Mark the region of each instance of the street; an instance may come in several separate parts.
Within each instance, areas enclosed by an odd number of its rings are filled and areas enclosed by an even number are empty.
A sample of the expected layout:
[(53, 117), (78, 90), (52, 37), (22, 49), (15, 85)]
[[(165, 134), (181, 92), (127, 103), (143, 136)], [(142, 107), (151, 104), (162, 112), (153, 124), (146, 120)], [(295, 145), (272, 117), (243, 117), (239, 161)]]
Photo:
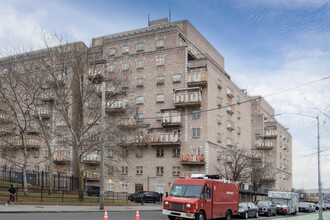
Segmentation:
[[(36, 213), (4, 214), (0, 214), (0, 220), (59, 220), (103, 220), (104, 213), (100, 212), (93, 212), (91, 213)], [(128, 212), (108, 212), (108, 220), (135, 220), (135, 212), (130, 211)], [(140, 220), (167, 220), (168, 218), (159, 211), (140, 211)], [(257, 219), (263, 220), (284, 219), (289, 219), (297, 216), (283, 216), (279, 215), (275, 217), (266, 217), (262, 216)], [(306, 213), (299, 213), (298, 216), (307, 216), (312, 214)], [(236, 217), (233, 219), (240, 219), (242, 218)], [(255, 219), (254, 217), (249, 219)], [(308, 219), (310, 218), (305, 218)]]

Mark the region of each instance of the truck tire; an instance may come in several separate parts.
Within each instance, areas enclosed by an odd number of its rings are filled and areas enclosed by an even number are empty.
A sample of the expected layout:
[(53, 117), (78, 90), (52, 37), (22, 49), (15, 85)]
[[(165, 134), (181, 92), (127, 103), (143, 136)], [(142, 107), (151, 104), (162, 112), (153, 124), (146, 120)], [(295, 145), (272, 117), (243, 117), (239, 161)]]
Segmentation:
[(168, 219), (171, 220), (175, 220), (176, 217), (174, 216), (169, 216), (168, 214)]
[(200, 211), (196, 217), (196, 220), (206, 220), (206, 216), (205, 212), (201, 211)]
[(267, 217), (270, 217), (271, 215), (271, 210), (269, 210), (267, 214)]
[(257, 212), (256, 210), (255, 218), (258, 218), (259, 216), (258, 210)]
[(245, 212), (244, 217), (244, 219), (248, 219), (249, 215), (248, 216), (248, 212)]
[(227, 210), (226, 213), (226, 218), (225, 216), (226, 220), (231, 220), (232, 218), (232, 214), (230, 210)]

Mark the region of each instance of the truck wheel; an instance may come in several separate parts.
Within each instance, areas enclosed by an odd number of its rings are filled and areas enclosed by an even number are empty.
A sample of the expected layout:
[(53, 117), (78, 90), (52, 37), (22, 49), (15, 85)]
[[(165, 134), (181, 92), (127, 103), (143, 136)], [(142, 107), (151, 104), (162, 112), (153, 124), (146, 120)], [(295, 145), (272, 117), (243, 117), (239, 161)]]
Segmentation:
[(226, 220), (231, 220), (232, 216), (232, 214), (230, 210), (227, 210), (226, 215)]
[(267, 217), (270, 217), (271, 215), (271, 210), (269, 210), (267, 214)]
[(197, 216), (195, 217), (197, 217), (196, 220), (206, 220), (206, 214), (202, 211), (200, 212), (199, 212)]
[(248, 212), (245, 212), (244, 217), (244, 219), (248, 219), (249, 215), (248, 217)]
[(169, 216), (168, 214), (168, 219), (171, 220), (175, 220), (176, 217), (174, 216)]
[(258, 218), (259, 216), (258, 210), (257, 212), (256, 210), (255, 218)]

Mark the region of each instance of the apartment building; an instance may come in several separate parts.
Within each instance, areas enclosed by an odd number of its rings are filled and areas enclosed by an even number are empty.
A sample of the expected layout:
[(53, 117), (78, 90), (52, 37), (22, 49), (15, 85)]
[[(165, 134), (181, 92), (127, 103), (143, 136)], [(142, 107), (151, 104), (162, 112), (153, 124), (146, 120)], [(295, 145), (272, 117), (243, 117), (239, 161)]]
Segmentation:
[[(187, 21), (169, 22), (165, 19), (150, 22), (148, 27), (130, 31), (94, 38), (91, 47), (87, 48), (83, 43), (78, 43), (86, 55), (83, 83), (89, 92), (87, 102), (82, 102), (76, 91), (69, 89), (78, 85), (79, 78), (70, 77), (74, 68), (67, 62), (64, 80), (55, 79), (56, 85), (50, 88), (42, 88), (42, 92), (49, 94), (40, 97), (42, 104), (49, 109), (48, 114), (37, 114), (49, 127), (52, 138), (51, 144), (54, 149), (53, 161), (56, 171), (70, 175), (76, 173), (78, 156), (74, 149), (74, 142), (67, 122), (56, 108), (56, 101), (63, 93), (67, 99), (61, 102), (72, 122), (83, 120), (90, 127), (84, 135), (89, 148), (82, 160), (84, 173), (88, 185), (98, 185), (100, 180), (100, 154), (98, 149), (100, 145), (100, 123), (102, 88), (101, 82), (105, 82), (105, 191), (130, 192), (142, 190), (168, 192), (174, 179), (181, 177), (188, 177), (193, 173), (218, 174), (220, 169), (222, 178), (232, 179), (231, 174), (224, 169), (225, 165), (232, 162), (232, 158), (227, 156), (227, 152), (244, 150), (248, 152), (259, 149), (255, 143), (260, 140), (253, 134), (259, 129), (263, 132), (260, 136), (267, 140), (264, 136), (265, 129), (272, 126), (271, 122), (266, 128), (257, 113), (255, 102), (251, 103), (248, 95), (231, 81), (230, 75), (225, 71), (223, 56)], [(277, 142), (283, 151), (276, 151), (264, 158), (284, 174), (275, 173), (282, 182), (275, 185), (271, 181), (268, 186), (274, 188), (291, 188), (291, 137), (277, 122), (275, 126), (287, 140)], [(34, 136), (38, 142), (39, 160), (29, 157), (29, 164), (39, 166), (39, 170), (47, 170), (47, 152), (44, 141), (39, 133), (35, 131)], [(33, 67), (39, 53), (26, 55)], [(5, 67), (6, 61), (1, 60), (2, 77), (6, 77), (5, 73), (9, 68)], [(59, 70), (63, 74), (63, 62), (57, 62), (61, 67), (52, 66), (52, 70)], [(21, 57), (18, 65), (24, 65), (28, 62)], [(10, 166), (8, 161), (2, 160), (0, 164)], [(260, 156), (264, 156), (266, 150), (260, 151)], [(42, 81), (39, 85), (47, 85), (47, 81)], [(0, 117), (5, 113), (10, 111), (2, 110)], [(1, 120), (0, 125), (4, 126), (5, 122)], [(283, 166), (288, 166), (286, 171)]]
[(250, 97), (255, 100), (252, 103), (252, 134), (251, 138), (253, 143), (252, 147), (252, 151), (256, 153), (262, 160), (264, 167), (268, 167), (265, 172), (265, 174), (261, 182), (264, 188), (269, 188), (277, 190), (290, 191), (292, 190), (292, 138), (287, 128), (283, 127), (275, 118), (275, 110), (261, 97)]

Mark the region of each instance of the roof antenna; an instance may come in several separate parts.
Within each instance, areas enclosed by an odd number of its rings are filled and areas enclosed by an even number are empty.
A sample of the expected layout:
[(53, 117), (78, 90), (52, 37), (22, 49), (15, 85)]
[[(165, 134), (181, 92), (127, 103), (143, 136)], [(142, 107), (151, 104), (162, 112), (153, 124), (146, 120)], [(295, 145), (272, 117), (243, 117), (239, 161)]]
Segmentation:
[(150, 26), (150, 14), (148, 14), (148, 26)]
[(171, 9), (169, 9), (169, 22), (171, 22)]

